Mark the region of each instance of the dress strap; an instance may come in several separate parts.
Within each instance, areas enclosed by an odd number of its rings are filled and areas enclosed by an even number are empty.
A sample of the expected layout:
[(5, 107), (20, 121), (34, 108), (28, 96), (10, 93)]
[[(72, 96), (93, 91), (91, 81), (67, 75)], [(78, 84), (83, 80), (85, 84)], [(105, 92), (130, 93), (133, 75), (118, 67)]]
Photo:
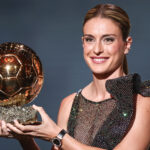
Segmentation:
[(78, 97), (82, 90), (83, 89), (79, 89), (76, 95)]

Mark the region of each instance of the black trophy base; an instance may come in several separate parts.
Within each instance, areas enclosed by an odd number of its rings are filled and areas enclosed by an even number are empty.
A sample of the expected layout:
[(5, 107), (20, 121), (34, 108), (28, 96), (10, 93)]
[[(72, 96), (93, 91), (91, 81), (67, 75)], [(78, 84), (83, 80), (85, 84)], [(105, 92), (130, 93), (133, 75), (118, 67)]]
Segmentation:
[(30, 124), (36, 124), (37, 122), (37, 111), (32, 108), (32, 106), (16, 106), (6, 107), (0, 106), (0, 120), (4, 120), (7, 123), (12, 123), (12, 125), (14, 120), (18, 120), (18, 122), (25, 125)]

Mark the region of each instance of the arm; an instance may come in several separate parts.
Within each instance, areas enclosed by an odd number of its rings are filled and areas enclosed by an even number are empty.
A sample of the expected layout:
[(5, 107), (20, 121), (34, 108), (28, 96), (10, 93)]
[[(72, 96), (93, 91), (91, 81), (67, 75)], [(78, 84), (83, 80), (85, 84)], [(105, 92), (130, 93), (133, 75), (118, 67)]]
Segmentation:
[(26, 136), (28, 137), (24, 136), (26, 137), (19, 139), (18, 140), (23, 149), (24, 150), (40, 150), (40, 149), (36, 143), (33, 138)]
[[(58, 114), (57, 121), (57, 125), (63, 129), (65, 129), (67, 132), (67, 125), (71, 109), (74, 98), (76, 94), (77, 93), (74, 93), (68, 96), (62, 100)], [(50, 150), (62, 150), (57, 148), (55, 148), (57, 147), (52, 147), (52, 149)]]
[[(115, 150), (145, 150), (147, 149), (150, 142), (150, 117), (150, 98), (145, 98), (141, 96), (138, 96), (137, 101), (137, 106), (135, 119), (131, 128), (127, 134), (124, 138), (114, 149)], [(39, 137), (45, 140), (49, 140), (58, 135), (58, 134), (62, 128), (57, 125), (52, 121), (41, 107), (34, 106), (35, 109), (41, 114), (42, 120), (43, 120), (41, 125), (37, 126), (25, 126), (21, 125), (17, 122), (15, 122), (15, 126), (12, 126), (8, 125), (9, 128), (19, 134), (28, 135), (30, 135), (34, 137)], [(62, 144), (62, 149), (65, 150), (91, 150), (102, 150), (104, 149), (88, 146), (83, 144), (79, 142), (67, 134), (63, 137)]]

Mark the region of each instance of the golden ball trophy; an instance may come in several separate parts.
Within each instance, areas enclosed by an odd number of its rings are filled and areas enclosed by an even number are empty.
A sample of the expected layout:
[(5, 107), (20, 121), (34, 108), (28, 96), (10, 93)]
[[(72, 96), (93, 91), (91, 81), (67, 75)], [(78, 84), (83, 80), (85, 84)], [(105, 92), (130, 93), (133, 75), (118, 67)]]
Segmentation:
[(27, 104), (33, 100), (39, 93), (43, 84), (44, 78), (43, 76), (42, 65), (39, 58), (33, 50), (24, 44), (18, 43), (7, 42), (7, 43), (0, 44), (0, 120), (3, 120), (8, 123), (13, 123), (14, 120), (18, 120), (20, 123), (25, 124), (36, 124), (37, 120), (37, 112), (31, 107), (33, 106), (25, 106), (25, 104)]

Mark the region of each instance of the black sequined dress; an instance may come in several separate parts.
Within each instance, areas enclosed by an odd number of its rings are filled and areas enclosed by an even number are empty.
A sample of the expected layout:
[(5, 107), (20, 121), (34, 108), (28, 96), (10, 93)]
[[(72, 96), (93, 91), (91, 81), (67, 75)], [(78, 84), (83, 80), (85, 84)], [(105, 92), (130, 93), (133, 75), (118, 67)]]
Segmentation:
[(68, 133), (77, 140), (84, 144), (105, 149), (112, 150), (123, 138), (126, 134), (130, 128), (134, 119), (135, 113), (135, 100), (136, 94), (140, 94), (143, 96), (150, 96), (150, 80), (142, 83), (139, 74), (131, 74), (126, 76), (106, 81), (106, 87), (107, 91), (111, 94), (113, 98), (108, 99), (98, 102), (94, 102), (85, 98), (80, 92), (76, 95), (72, 106), (70, 116), (68, 122)]

